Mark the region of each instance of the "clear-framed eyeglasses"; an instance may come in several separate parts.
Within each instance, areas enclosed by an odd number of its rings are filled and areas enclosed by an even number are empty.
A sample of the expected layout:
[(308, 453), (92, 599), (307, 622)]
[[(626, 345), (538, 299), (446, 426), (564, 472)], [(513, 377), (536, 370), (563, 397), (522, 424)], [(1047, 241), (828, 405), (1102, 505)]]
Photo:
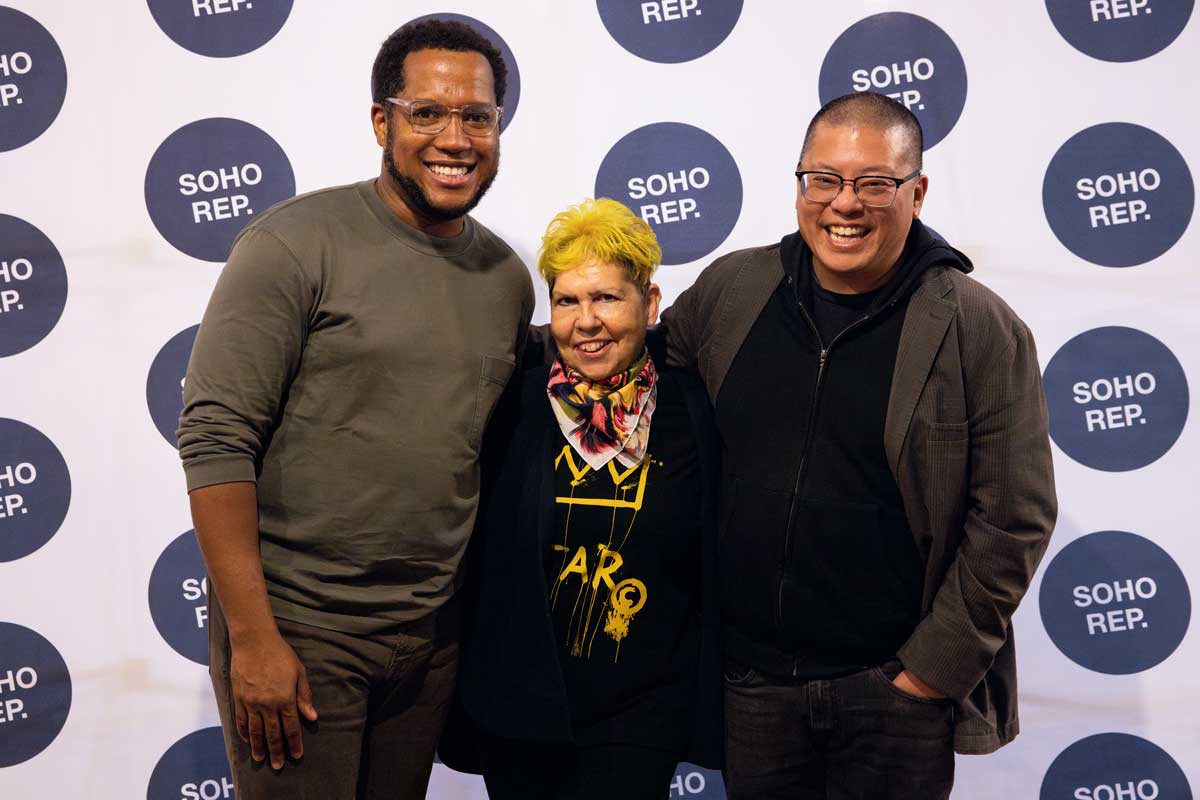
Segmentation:
[(456, 107), (448, 106), (436, 101), (421, 99), (410, 100), (388, 97), (387, 101), (399, 107), (415, 132), (428, 135), (440, 134), (449, 125), (451, 116), (458, 113), (464, 134), (481, 137), (490, 135), (498, 129), (504, 108), (484, 103), (472, 103)]
[(902, 178), (874, 175), (865, 175), (852, 179), (847, 179), (836, 173), (821, 171), (796, 171), (795, 175), (799, 181), (802, 194), (806, 200), (816, 203), (829, 203), (835, 200), (840, 193), (844, 184), (850, 183), (858, 199), (864, 206), (875, 207), (887, 207), (891, 205), (901, 185), (920, 176), (922, 170), (918, 170)]

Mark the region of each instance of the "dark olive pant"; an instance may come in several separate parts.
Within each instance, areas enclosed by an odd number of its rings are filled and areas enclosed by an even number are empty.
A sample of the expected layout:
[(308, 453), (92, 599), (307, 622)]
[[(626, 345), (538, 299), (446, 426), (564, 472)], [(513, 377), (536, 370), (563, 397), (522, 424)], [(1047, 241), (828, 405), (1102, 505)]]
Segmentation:
[(904, 693), (890, 682), (900, 669), (898, 662), (888, 665), (829, 680), (789, 681), (765, 677), (748, 668), (728, 663), (725, 678), (726, 762), (725, 778), (729, 800), (944, 800), (949, 797), (954, 775), (953, 732), (953, 702), (925, 699)]
[(483, 773), (489, 800), (666, 800), (679, 758), (673, 753), (632, 745), (614, 745), (575, 746), (497, 739), (491, 739), (484, 742)]
[(303, 720), (304, 756), (298, 761), (290, 758), (278, 773), (267, 762), (253, 762), (249, 745), (237, 736), (229, 675), (230, 652), (226, 624), (215, 595), (210, 593), (210, 670), (238, 800), (417, 800), (424, 798), (436, 748), (453, 691), (458, 654), (458, 621), (455, 608), (449, 607), (388, 634), (368, 636), (351, 635), (277, 619), (278, 628), (305, 667), (319, 719), (313, 724)]

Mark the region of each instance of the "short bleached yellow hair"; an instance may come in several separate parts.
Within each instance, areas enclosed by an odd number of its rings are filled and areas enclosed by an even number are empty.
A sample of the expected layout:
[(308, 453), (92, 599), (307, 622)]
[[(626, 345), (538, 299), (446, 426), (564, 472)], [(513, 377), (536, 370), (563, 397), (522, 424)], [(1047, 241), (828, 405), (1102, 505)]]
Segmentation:
[(649, 287), (651, 279), (662, 258), (662, 251), (650, 226), (621, 203), (608, 198), (587, 199), (558, 214), (547, 227), (538, 261), (538, 270), (552, 290), (558, 275), (590, 262), (619, 264), (626, 269), (632, 282), (644, 292)]

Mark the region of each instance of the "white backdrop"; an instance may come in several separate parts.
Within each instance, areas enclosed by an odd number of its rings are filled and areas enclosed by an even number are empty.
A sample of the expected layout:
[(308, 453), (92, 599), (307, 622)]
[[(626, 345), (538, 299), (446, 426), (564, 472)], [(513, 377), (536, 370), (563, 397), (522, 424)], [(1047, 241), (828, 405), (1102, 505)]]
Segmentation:
[[(414, 16), (447, 12), (468, 15), (500, 34), (520, 68), (519, 102), (502, 137), (502, 174), (475, 214), (532, 264), (545, 222), (567, 205), (636, 176), (667, 193), (616, 197), (636, 207), (655, 203), (668, 258), (658, 277), (668, 305), (715, 256), (776, 240), (795, 229), (795, 165), (804, 126), (831, 89), (852, 90), (855, 70), (891, 79), (939, 141), (925, 153), (930, 189), (922, 218), (976, 262), (975, 276), (1005, 297), (1035, 332), (1050, 394), (1061, 515), (1046, 561), (1017, 616), (1023, 734), (996, 756), (959, 758), (956, 798), (1191, 798), (1200, 781), (1200, 641), (1190, 628), (1191, 587), (1200, 586), (1200, 547), (1194, 534), (1200, 442), (1188, 416), (1187, 376), (1200, 375), (1200, 240), (1191, 221), (1200, 144), (1193, 77), (1200, 66), (1200, 31), (1187, 0), (1081, 0), (988, 4), (933, 0), (854, 0), (838, 4), (718, 0), (423, 1), (141, 0), (92, 4), (59, 0), (4, 0), (0, 5), (0, 798), (231, 798), (210, 747), (217, 716), (205, 666), (190, 656), (203, 634), (203, 602), (179, 460), (155, 423), (171, 414), (188, 347), (222, 264), (196, 257), (197, 241), (219, 251), (245, 216), (217, 225), (189, 218), (195, 198), (159, 189), (151, 163), (160, 147), (172, 183), (196, 151), (212, 155), (211, 168), (254, 162), (266, 176), (242, 172), (252, 204), (273, 201), (269, 192), (302, 192), (376, 175), (380, 156), (369, 125), (369, 72), (378, 44)], [(181, 127), (210, 118), (238, 119), (264, 132), (287, 156), (267, 163), (268, 147), (236, 161), (241, 140), (163, 145)], [(437, 766), (431, 798), (482, 798), (482, 784)], [(671, 797), (724, 797), (714, 776), (684, 768)], [(55, 73), (53, 54), (39, 28), (61, 49), (66, 84)], [(245, 52), (213, 57), (224, 35)], [(31, 225), (62, 255), (60, 268)], [(548, 319), (541, 292), (535, 322)]]

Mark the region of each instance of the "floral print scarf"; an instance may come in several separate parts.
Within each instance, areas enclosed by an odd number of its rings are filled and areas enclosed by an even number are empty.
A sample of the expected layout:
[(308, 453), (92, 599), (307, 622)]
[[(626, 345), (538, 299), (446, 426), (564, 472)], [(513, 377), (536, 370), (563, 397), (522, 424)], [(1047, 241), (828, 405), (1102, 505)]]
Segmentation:
[(649, 354), (645, 352), (628, 370), (598, 381), (591, 381), (557, 359), (552, 367), (547, 387), (548, 396), (562, 433), (572, 447), (593, 470), (599, 470), (614, 458), (626, 468), (642, 462), (648, 445), (651, 418), (656, 404), (657, 388), (657, 373)]

